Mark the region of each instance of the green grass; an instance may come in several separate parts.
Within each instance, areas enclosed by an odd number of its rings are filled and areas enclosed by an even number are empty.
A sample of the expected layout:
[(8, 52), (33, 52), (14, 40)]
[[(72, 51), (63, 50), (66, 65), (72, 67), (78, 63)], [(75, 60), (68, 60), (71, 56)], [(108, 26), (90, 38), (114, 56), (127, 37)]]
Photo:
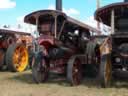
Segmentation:
[(27, 72), (20, 73), (2, 72), (0, 72), (0, 96), (128, 96), (128, 82), (122, 81), (116, 81), (111, 88), (105, 88), (107, 89), (101, 88), (100, 88), (95, 79), (85, 79), (80, 86), (71, 87), (69, 83), (65, 79), (59, 80), (61, 79), (50, 78), (47, 83), (41, 84), (36, 84), (34, 83), (31, 75), (31, 71), (25, 71)]

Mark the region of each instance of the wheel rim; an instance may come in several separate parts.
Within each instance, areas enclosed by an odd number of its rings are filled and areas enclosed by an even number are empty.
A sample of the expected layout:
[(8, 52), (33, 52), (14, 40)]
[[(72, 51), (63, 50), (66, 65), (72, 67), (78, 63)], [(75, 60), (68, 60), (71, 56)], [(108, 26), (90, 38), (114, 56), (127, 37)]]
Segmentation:
[(80, 63), (81, 65), (80, 60), (76, 59), (74, 62), (73, 67), (72, 74), (73, 72), (73, 82), (75, 85), (79, 85), (81, 80), (81, 72)]
[(109, 84), (109, 82), (111, 79), (111, 64), (110, 59), (107, 58), (107, 61), (105, 65), (106, 65), (105, 68), (105, 83), (108, 84)]
[(32, 69), (35, 63), (35, 57), (33, 56), (32, 58), (31, 67)]
[(22, 46), (18, 46), (15, 50), (13, 56), (13, 63), (16, 70), (16, 71), (21, 72), (25, 70), (28, 64), (28, 53), (26, 47)]
[(41, 63), (40, 70), (39, 70), (41, 74), (41, 77), (42, 81), (41, 79), (42, 83), (46, 78), (44, 77), (47, 75), (47, 71), (45, 70), (47, 70), (46, 65), (46, 63), (44, 59), (42, 59), (40, 63)]
[(42, 80), (43, 76), (43, 72), (41, 68), (41, 61), (38, 65), (38, 66), (36, 70), (37, 70), (37, 74), (36, 74), (39, 82), (43, 82), (43, 78)]
[(3, 65), (4, 53), (1, 49), (0, 51), (0, 67), (4, 66)]

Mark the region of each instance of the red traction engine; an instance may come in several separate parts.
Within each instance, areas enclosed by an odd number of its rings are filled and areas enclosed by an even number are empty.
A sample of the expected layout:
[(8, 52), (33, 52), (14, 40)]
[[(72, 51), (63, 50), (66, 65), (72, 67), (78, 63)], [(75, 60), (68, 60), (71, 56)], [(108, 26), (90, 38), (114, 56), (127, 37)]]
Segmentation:
[(25, 17), (25, 22), (32, 24), (37, 25), (37, 30), (39, 34), (39, 37), (37, 37), (35, 42), (37, 42), (35, 48), (34, 57), (33, 55), (32, 64), (32, 74), (35, 81), (35, 82), (40, 83), (47, 81), (48, 77), (50, 72), (54, 72), (60, 74), (65, 74), (68, 80), (72, 85), (76, 85), (80, 84), (82, 75), (82, 64), (85, 64), (85, 52), (86, 44), (90, 37), (90, 30), (96, 32), (97, 30), (72, 18), (67, 16), (67, 15), (60, 11), (52, 10), (42, 10), (30, 14)]

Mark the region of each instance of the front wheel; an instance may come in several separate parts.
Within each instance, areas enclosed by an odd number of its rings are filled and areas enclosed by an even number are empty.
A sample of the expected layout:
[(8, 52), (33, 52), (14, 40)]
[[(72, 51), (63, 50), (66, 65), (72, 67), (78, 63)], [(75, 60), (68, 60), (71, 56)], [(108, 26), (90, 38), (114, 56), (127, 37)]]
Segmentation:
[(82, 80), (81, 76), (82, 78), (82, 69), (81, 71), (82, 67), (81, 69), (81, 63), (80, 59), (77, 58), (73, 56), (74, 57), (71, 57), (68, 63), (67, 68), (67, 78), (69, 82), (70, 82), (72, 86), (79, 85), (81, 82), (81, 78)]
[(32, 74), (33, 78), (36, 83), (42, 83), (47, 81), (48, 77), (48, 72), (49, 74), (47, 62), (45, 57), (44, 57), (42, 52), (39, 52), (33, 56), (32, 61)]
[(111, 59), (110, 54), (105, 55), (101, 56), (100, 70), (99, 73), (99, 79), (101, 86), (101, 87), (105, 88), (110, 86), (111, 84), (112, 74), (112, 70)]

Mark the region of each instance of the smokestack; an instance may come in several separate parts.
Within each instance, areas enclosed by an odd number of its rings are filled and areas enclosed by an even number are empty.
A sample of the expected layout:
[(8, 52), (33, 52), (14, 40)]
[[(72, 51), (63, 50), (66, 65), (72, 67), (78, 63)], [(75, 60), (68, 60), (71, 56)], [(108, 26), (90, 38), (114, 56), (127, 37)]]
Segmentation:
[(124, 2), (128, 2), (128, 0), (124, 0)]
[(56, 0), (56, 10), (62, 11), (62, 0)]

